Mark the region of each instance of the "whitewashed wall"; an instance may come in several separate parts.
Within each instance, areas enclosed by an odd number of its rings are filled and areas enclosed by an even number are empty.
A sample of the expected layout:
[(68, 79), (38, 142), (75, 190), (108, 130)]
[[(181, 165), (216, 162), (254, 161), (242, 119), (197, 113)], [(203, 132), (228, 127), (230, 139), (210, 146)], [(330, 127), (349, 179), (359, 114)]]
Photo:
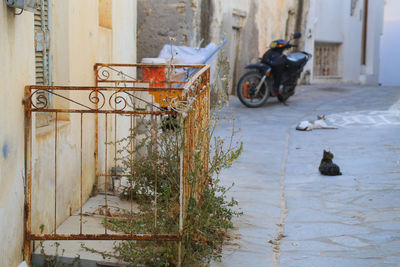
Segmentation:
[(387, 86), (400, 86), (399, 64), (400, 58), (400, 1), (396, 0), (387, 0), (384, 9), (384, 21), (383, 34), (381, 40), (381, 45), (380, 49), (381, 55), (380, 80), (379, 78), (381, 84)]
[[(0, 156), (0, 266), (15, 267), (22, 261), (24, 225), (23, 209), (24, 199), (24, 107), (22, 103), (24, 95), (24, 86), (35, 84), (35, 55), (33, 13), (25, 12), (18, 16), (14, 14), (15, 10), (6, 6), (5, 1), (0, 1)], [(99, 0), (84, 0), (52, 0), (52, 15), (51, 45), (53, 49), (53, 78), (55, 85), (79, 85), (94, 86), (94, 76), (93, 65), (97, 62), (112, 63), (117, 62), (132, 63), (136, 62), (136, 0), (112, 0), (112, 29), (104, 29), (99, 26)], [(61, 223), (69, 214), (79, 206), (79, 182), (80, 162), (76, 160), (79, 156), (80, 148), (80, 118), (76, 116), (60, 116), (58, 134), (58, 155), (59, 159), (57, 183), (57, 224)], [(52, 230), (54, 223), (54, 178), (54, 138), (54, 122), (48, 126), (34, 129), (35, 139), (32, 147), (41, 153), (33, 153), (33, 172), (37, 180), (33, 184), (32, 204), (37, 204), (33, 209), (33, 230), (38, 231), (39, 226), (43, 223), (47, 232)], [(84, 122), (83, 155), (88, 159), (84, 163), (84, 199), (88, 197), (94, 181), (94, 115), (88, 115)], [(70, 97), (88, 102), (87, 94), (71, 93)], [(57, 106), (57, 99), (53, 100)]]
[[(305, 47), (306, 51), (313, 53), (316, 42), (340, 43), (338, 65), (339, 63), (339, 78), (333, 79), (312, 79), (312, 82), (323, 83), (339, 82), (350, 83), (360, 83), (377, 84), (379, 75), (379, 57), (380, 55), (379, 42), (382, 32), (383, 10), (384, 0), (370, 0), (368, 9), (367, 34), (367, 49), (366, 53), (367, 57), (365, 66), (361, 64), (362, 39), (362, 22), (363, 0), (354, 1), (355, 4), (353, 14), (351, 14), (351, 0), (310, 0), (310, 8), (308, 14)], [(314, 61), (306, 66), (306, 69), (310, 71), (312, 77)]]
[(15, 10), (7, 7), (4, 1), (0, 1), (0, 114), (0, 266), (17, 266), (22, 260), (23, 232), (24, 223), (23, 216), (24, 194), (24, 109), (22, 103), (25, 85), (34, 83), (35, 78), (34, 67), (34, 56), (33, 13), (25, 12), (18, 16), (14, 14)]

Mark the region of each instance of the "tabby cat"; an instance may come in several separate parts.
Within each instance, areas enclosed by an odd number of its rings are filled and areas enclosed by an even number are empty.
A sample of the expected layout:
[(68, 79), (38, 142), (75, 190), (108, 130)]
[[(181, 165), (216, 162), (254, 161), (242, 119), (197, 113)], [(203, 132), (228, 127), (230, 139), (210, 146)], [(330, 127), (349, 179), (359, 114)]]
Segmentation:
[(342, 175), (342, 174), (338, 165), (334, 163), (333, 162), (332, 160), (334, 157), (333, 153), (324, 150), (323, 153), (323, 157), (320, 164), (319, 169), (319, 170), (321, 174), (331, 176)]

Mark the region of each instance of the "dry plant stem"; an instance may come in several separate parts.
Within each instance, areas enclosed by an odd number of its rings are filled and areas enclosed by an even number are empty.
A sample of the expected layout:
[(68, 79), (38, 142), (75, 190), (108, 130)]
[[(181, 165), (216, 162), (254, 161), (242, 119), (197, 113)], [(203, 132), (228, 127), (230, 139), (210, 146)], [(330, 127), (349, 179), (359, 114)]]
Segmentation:
[[(111, 253), (100, 252), (86, 247), (88, 251), (101, 254), (106, 257), (113, 257), (128, 262), (133, 265), (158, 266), (199, 266), (207, 264), (211, 259), (218, 259), (221, 254), (222, 242), (227, 233), (233, 226), (231, 221), (233, 216), (240, 215), (234, 209), (237, 204), (235, 200), (227, 200), (226, 193), (229, 189), (220, 185), (218, 177), (222, 169), (228, 167), (239, 157), (242, 150), (242, 144), (234, 141), (235, 132), (234, 128), (228, 140), (213, 136), (217, 124), (219, 120), (219, 111), (227, 101), (226, 93), (227, 88), (217, 87), (229, 85), (229, 81), (224, 80), (218, 85), (212, 85), (213, 89), (217, 90), (223, 98), (223, 102), (217, 100), (211, 111), (209, 124), (202, 128), (198, 128), (196, 140), (192, 140), (197, 146), (190, 156), (193, 160), (190, 172), (184, 175), (183, 171), (184, 157), (184, 144), (185, 118), (199, 105), (197, 98), (190, 98), (190, 91), (183, 93), (188, 95), (185, 101), (177, 101), (169, 108), (177, 112), (177, 116), (168, 115), (159, 119), (132, 114), (130, 135), (115, 142), (122, 148), (117, 153), (115, 161), (120, 163), (124, 173), (129, 173), (129, 186), (121, 193), (121, 197), (136, 201), (139, 207), (139, 211), (127, 213), (126, 218), (108, 218), (104, 222), (110, 230), (131, 234), (136, 233), (156, 232), (163, 233), (179, 233), (182, 239), (179, 243), (167, 242), (128, 241), (115, 246), (115, 251)], [(188, 192), (187, 198), (183, 199), (184, 185), (194, 186), (199, 181), (208, 181), (203, 185), (202, 194), (199, 199), (193, 190)], [(208, 160), (208, 168), (204, 168), (200, 159), (206, 155)], [(219, 63), (221, 69), (216, 72), (221, 74), (226, 65)], [(201, 117), (192, 123), (201, 124)], [(201, 84), (202, 80), (197, 80), (195, 85)], [(209, 139), (214, 141), (208, 146)], [(147, 107), (153, 109), (152, 104)]]

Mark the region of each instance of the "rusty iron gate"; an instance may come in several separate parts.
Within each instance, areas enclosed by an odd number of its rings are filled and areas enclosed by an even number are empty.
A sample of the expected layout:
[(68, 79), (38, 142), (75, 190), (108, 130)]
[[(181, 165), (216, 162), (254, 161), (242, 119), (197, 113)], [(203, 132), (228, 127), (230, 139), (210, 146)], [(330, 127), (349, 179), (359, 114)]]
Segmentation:
[[(24, 257), (29, 263), (35, 240), (127, 240), (172, 241), (179, 242), (179, 265), (182, 232), (188, 195), (201, 199), (202, 187), (207, 183), (209, 137), (207, 128), (209, 119), (210, 97), (209, 90), (210, 70), (208, 65), (157, 65), (135, 64), (96, 64), (94, 68), (95, 76), (95, 86), (26, 86), (24, 102), (25, 106), (25, 234)], [(179, 230), (172, 233), (117, 233), (107, 228), (108, 217), (114, 216), (109, 212), (109, 199), (114, 192), (114, 180), (131, 175), (120, 171), (117, 154), (120, 152), (119, 139), (134, 132), (138, 116), (150, 123), (149, 140), (155, 140), (163, 133), (160, 129), (164, 116), (172, 116), (180, 118), (183, 123), (183, 146), (180, 152), (179, 203)], [(100, 208), (104, 221), (104, 231), (100, 233), (93, 233), (85, 229), (83, 221), (83, 207), (91, 192), (96, 189), (102, 196), (105, 202)], [(61, 232), (57, 229), (63, 221), (75, 211), (79, 220), (74, 231)], [(202, 169), (201, 179), (189, 183), (186, 178), (200, 159)], [(52, 113), (53, 121), (47, 127), (37, 128), (35, 121), (39, 115)], [(157, 171), (154, 175), (154, 201), (157, 202)], [(133, 201), (130, 197), (130, 211), (125, 211), (133, 214)], [(154, 208), (155, 225), (158, 218), (157, 208)], [(127, 139), (131, 148), (135, 141)], [(130, 153), (129, 158), (141, 156)], [(200, 158), (193, 156), (200, 151)]]

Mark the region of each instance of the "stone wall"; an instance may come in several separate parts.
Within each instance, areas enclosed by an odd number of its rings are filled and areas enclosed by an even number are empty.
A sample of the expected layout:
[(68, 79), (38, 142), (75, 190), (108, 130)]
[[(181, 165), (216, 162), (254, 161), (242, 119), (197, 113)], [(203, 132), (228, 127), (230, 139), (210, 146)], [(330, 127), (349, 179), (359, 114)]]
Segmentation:
[(196, 18), (199, 14), (200, 8), (198, 0), (184, 0), (180, 1), (168, 0), (138, 0), (137, 44), (138, 50), (137, 57), (139, 62), (146, 57), (157, 57), (159, 52), (164, 44), (170, 44), (170, 37), (175, 38), (174, 44), (181, 45), (195, 46), (198, 39), (199, 32), (198, 31), (199, 25), (196, 24)]
[[(258, 60), (266, 50), (271, 41), (277, 39), (283, 39), (298, 28), (302, 31), (305, 26), (305, 15), (308, 11), (307, 0), (300, 1), (292, 0), (270, 0), (266, 1), (248, 0), (184, 0), (180, 1), (172, 0), (157, 1), (153, 0), (138, 0), (138, 59), (157, 56), (163, 45), (170, 42), (169, 36), (176, 38), (175, 44), (180, 45), (197, 46), (203, 38), (203, 47), (210, 41), (218, 44), (226, 38), (227, 44), (223, 47), (230, 63), (230, 75), (233, 79), (232, 89), (244, 71), (244, 66)], [(298, 18), (297, 14), (300, 10), (301, 16), (301, 26), (297, 27)], [(303, 8), (299, 9), (299, 3), (303, 3)]]

